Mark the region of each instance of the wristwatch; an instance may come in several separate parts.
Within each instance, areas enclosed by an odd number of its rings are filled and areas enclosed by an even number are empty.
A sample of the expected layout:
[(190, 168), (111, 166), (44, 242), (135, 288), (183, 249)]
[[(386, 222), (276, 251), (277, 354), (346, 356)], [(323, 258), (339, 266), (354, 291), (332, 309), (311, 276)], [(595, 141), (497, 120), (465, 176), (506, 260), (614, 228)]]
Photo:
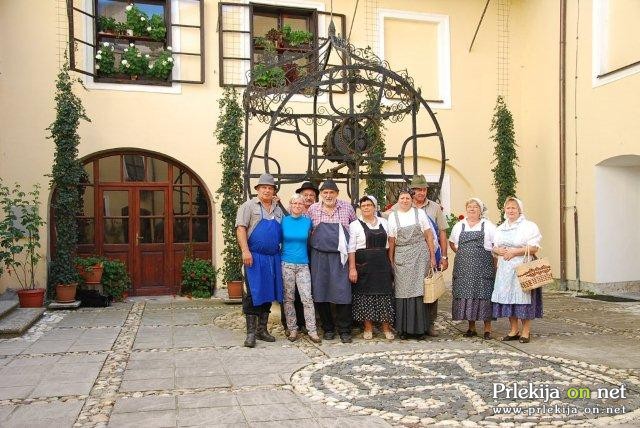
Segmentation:
[(441, 256), (441, 259), (446, 260), (448, 260), (448, 256)]

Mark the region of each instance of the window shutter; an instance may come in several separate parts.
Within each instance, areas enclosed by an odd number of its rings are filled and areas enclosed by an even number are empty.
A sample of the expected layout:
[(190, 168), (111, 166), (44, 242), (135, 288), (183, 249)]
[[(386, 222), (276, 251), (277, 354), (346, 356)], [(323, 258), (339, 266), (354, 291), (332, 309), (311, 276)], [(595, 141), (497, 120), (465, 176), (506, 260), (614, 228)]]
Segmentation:
[(246, 86), (248, 75), (252, 65), (251, 53), (252, 49), (252, 4), (226, 3), (219, 3), (218, 20), (219, 44), (219, 83), (221, 87), (230, 86), (235, 87)]
[[(94, 57), (96, 53), (95, 37), (96, 17), (94, 11), (85, 10), (74, 5), (74, 0), (67, 0), (67, 14), (68, 20), (69, 66), (71, 70), (90, 76), (95, 77), (94, 68)], [(90, 2), (79, 1), (80, 4), (85, 4)]]
[(173, 49), (173, 57), (177, 57), (180, 65), (180, 79), (172, 79), (171, 81), (175, 83), (182, 83), (203, 84), (205, 81), (205, 53), (204, 30), (204, 0), (179, 0), (178, 4), (180, 12), (179, 22), (171, 22), (171, 39), (175, 40), (177, 37), (180, 41), (180, 50)]

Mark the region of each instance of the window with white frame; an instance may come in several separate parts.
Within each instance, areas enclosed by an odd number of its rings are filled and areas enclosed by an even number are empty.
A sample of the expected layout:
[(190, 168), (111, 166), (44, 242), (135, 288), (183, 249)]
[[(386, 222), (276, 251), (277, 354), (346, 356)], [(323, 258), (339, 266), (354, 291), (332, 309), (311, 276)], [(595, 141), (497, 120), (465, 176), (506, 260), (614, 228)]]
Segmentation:
[[(428, 102), (432, 108), (451, 108), (451, 71), (449, 17), (445, 15), (422, 13), (385, 9), (379, 9), (378, 14), (378, 55), (383, 59), (389, 62), (391, 69), (406, 69), (418, 87), (422, 88), (422, 95)], [(412, 41), (412, 48), (407, 50), (407, 39)]]

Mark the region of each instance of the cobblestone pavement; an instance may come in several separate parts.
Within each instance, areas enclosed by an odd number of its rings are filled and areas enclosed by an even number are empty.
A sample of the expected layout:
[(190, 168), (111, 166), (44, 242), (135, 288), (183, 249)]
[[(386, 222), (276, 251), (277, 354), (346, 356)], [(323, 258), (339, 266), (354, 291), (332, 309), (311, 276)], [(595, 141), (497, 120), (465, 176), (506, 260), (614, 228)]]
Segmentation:
[[(136, 299), (107, 308), (49, 312), (22, 337), (0, 340), (0, 427), (138, 427), (235, 426), (356, 427), (440, 425), (445, 426), (640, 426), (640, 302), (612, 303), (576, 298), (569, 294), (546, 293), (544, 319), (534, 321), (532, 341), (528, 344), (461, 337), (467, 324), (450, 321), (450, 299), (441, 299), (437, 326), (441, 336), (424, 341), (404, 340), (386, 341), (380, 333), (367, 342), (358, 333), (352, 345), (328, 340), (317, 346), (305, 337), (293, 344), (285, 340), (277, 306), (273, 308), (270, 329), (278, 340), (274, 343), (259, 342), (255, 349), (243, 348), (244, 322), (238, 306), (229, 306), (217, 301), (194, 301), (178, 298)], [(506, 319), (494, 323), (494, 337), (507, 333)], [(618, 387), (625, 386), (623, 398)]]

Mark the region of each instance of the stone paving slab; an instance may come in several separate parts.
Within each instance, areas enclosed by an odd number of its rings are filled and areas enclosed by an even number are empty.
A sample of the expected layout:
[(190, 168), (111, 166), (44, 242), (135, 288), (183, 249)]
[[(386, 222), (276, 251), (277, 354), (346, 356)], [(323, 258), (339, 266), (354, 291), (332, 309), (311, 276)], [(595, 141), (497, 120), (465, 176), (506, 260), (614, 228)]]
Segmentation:
[(6, 314), (0, 320), (0, 337), (9, 337), (19, 335), (25, 331), (40, 318), (45, 311), (45, 308), (17, 308)]
[[(640, 305), (633, 303), (615, 303), (576, 299), (569, 294), (544, 292), (545, 318), (534, 321), (531, 344), (508, 343), (461, 337), (467, 323), (450, 321), (450, 295), (441, 298), (437, 326), (442, 336), (424, 341), (388, 341), (378, 334), (374, 340), (365, 341), (358, 330), (354, 330), (354, 344), (325, 341), (319, 347), (304, 337), (293, 344), (285, 340), (277, 306), (272, 309), (269, 328), (278, 340), (274, 343), (258, 342), (256, 349), (243, 348), (244, 322), (238, 306), (227, 306), (216, 300), (191, 300), (167, 297), (149, 299), (135, 298), (109, 308), (83, 308), (75, 312), (61, 311), (44, 317), (26, 338), (0, 340), (0, 426), (28, 426), (24, 414), (42, 414), (47, 427), (195, 426), (360, 427), (442, 424), (519, 425), (527, 421), (475, 412), (471, 398), (458, 406), (459, 398), (477, 390), (481, 399), (487, 400), (485, 376), (498, 374), (521, 363), (527, 367), (513, 369), (513, 375), (503, 374), (501, 379), (524, 377), (541, 382), (577, 380), (584, 385), (604, 379), (640, 387), (638, 333)], [(601, 424), (622, 425), (640, 420), (611, 417), (597, 419)], [(505, 334), (509, 325), (505, 319), (492, 323), (495, 338)], [(368, 392), (373, 385), (388, 383), (381, 391), (398, 391), (388, 396)], [(533, 420), (560, 425), (568, 421), (545, 416)], [(447, 366), (447, 376), (433, 380), (428, 377)], [(438, 385), (437, 394), (431, 397), (428, 388)], [(378, 370), (390, 370), (389, 375), (377, 376)], [(590, 426), (595, 421), (584, 419), (578, 422)], [(460, 389), (451, 389), (459, 378)], [(437, 404), (444, 396), (452, 400)], [(403, 384), (411, 385), (405, 393)]]
[(19, 302), (15, 300), (0, 300), (0, 318), (1, 318), (15, 309), (19, 307)]

